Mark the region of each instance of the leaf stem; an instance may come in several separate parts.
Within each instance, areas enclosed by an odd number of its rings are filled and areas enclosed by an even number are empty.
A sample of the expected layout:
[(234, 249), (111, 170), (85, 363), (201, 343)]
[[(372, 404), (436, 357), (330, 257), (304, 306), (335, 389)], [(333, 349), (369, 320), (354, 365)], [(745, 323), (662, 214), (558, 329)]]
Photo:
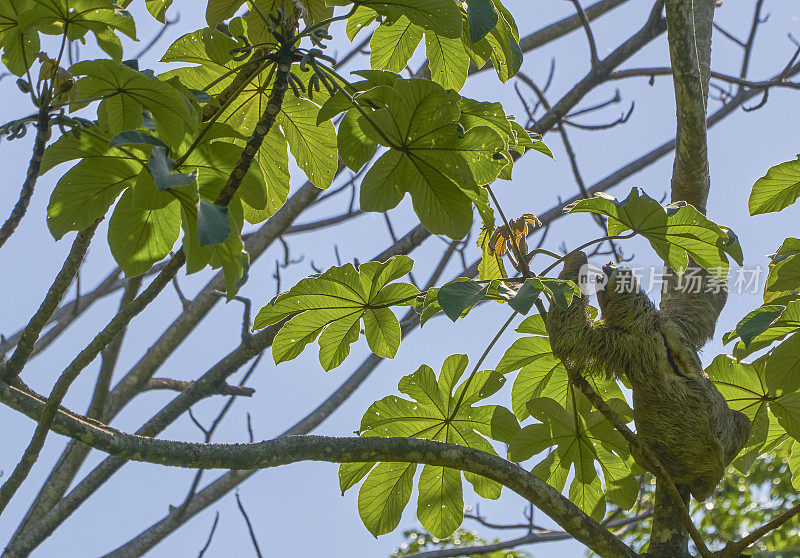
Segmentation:
[(464, 397), (471, 382), (489, 353), (499, 340), (502, 335), (518, 314), (515, 310), (498, 331), (475, 364), (473, 369), (470, 375), (464, 383), (458, 400), (457, 401), (449, 418), (453, 418), (458, 411), (463, 401)]
[(317, 29), (328, 26), (332, 23), (350, 18), (354, 14), (358, 7), (358, 3), (356, 2), (349, 12), (343, 15), (333, 17), (305, 28), (295, 36), (291, 44), (299, 42), (303, 37), (308, 36)]
[[(356, 102), (355, 98), (334, 80), (333, 83), (342, 94), (346, 96), (351, 103), (372, 127), (385, 143), (389, 147), (397, 151), (406, 152), (406, 149), (397, 145), (387, 137), (381, 128), (372, 120), (370, 115), (360, 104)], [(324, 70), (343, 83), (349, 86), (351, 85), (334, 70), (320, 63), (318, 67)]]
[(566, 258), (571, 255), (592, 245), (611, 240), (626, 239), (631, 238), (637, 234), (634, 230), (630, 233), (622, 235), (611, 235), (592, 240), (585, 243), (574, 249), (563, 256), (560, 257), (543, 271), (542, 275), (546, 274), (562, 262)]

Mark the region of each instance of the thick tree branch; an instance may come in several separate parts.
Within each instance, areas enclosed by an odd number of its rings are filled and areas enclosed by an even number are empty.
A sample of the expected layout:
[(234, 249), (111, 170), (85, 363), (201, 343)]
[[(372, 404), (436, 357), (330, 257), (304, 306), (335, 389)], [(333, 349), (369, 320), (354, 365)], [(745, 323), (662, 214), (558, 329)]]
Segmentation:
[[(19, 463), (0, 489), (0, 514), (4, 510), (30, 471), (37, 460), (58, 409), (69, 388), (78, 376), (117, 335), (124, 329), (131, 320), (153, 301), (184, 263), (181, 250), (143, 292), (116, 314), (108, 324), (73, 360), (62, 373), (56, 382), (45, 404), (32, 438)], [(93, 227), (97, 227), (98, 221)]]
[[(183, 509), (171, 508), (166, 516), (115, 550), (106, 555), (109, 558), (121, 558), (131, 556), (138, 556), (146, 552), (192, 517), (220, 498), (257, 471), (233, 471), (226, 473), (194, 495)], [(323, 422), (347, 400), (362, 384), (384, 359), (372, 353), (340, 387), (335, 390), (327, 399), (278, 437), (308, 434)], [(427, 283), (426, 288), (435, 286), (454, 252), (457, 243), (453, 242), (448, 248)], [(410, 310), (401, 321), (401, 338), (405, 338), (419, 323), (419, 317), (414, 310)], [(414, 229), (398, 242), (402, 243), (406, 239), (427, 232), (421, 225)], [(384, 256), (391, 257), (391, 253)]]
[[(711, 43), (715, 0), (666, 0), (669, 50), (673, 74), (677, 116), (676, 151), (671, 182), (671, 201), (685, 201), (705, 214), (710, 184), (707, 139), (706, 114), (710, 76)], [(659, 558), (689, 557), (686, 526), (701, 552), (709, 552), (696, 534), (693, 525), (687, 524), (688, 512), (682, 502), (688, 502), (688, 492), (684, 487), (680, 496), (675, 499), (675, 485), (659, 478), (657, 482), (654, 515), (648, 555)], [(680, 305), (689, 295), (674, 288), (676, 281), (675, 274), (669, 272), (660, 307), (666, 312), (668, 308), (689, 308), (686, 304)], [(708, 295), (699, 295), (712, 308), (717, 307)], [(692, 339), (696, 346), (706, 340)], [(694, 336), (705, 337), (705, 332)]]
[[(216, 390), (221, 383), (238, 369), (271, 345), (279, 326), (272, 326), (255, 335), (228, 354), (148, 421), (135, 433), (139, 436), (156, 436), (198, 401)], [(6, 552), (25, 554), (51, 534), (55, 527), (64, 520), (111, 476), (125, 464), (125, 459), (109, 457), (89, 473), (69, 494), (47, 511), (39, 522), (29, 527)], [(417, 226), (387, 250), (376, 256), (376, 260), (382, 261), (400, 253), (408, 253), (430, 236), (425, 227)], [(85, 455), (76, 454), (76, 461), (81, 462)]]
[(710, 184), (708, 162), (708, 153), (705, 121), (710, 75), (710, 66), (712, 27), (715, 5), (714, 0), (667, 0), (666, 7), (670, 56), (673, 70), (677, 117), (677, 146), (672, 179), (672, 201), (685, 201), (705, 213)]
[[(519, 547), (525, 545), (554, 541), (572, 539), (572, 535), (564, 531), (546, 531), (532, 532), (518, 538), (491, 544), (443, 549), (417, 553), (404, 558), (452, 558), (485, 554)], [(610, 521), (604, 525), (609, 528), (623, 527), (638, 522), (651, 516), (652, 512), (645, 512), (631, 517), (617, 520)]]
[[(433, 441), (409, 438), (340, 438), (317, 436), (291, 436), (250, 444), (203, 444), (162, 440), (128, 434), (89, 422), (86, 418), (58, 409), (51, 424), (54, 431), (73, 438), (120, 459), (146, 462), (169, 466), (208, 469), (218, 468), (244, 470), (269, 468), (305, 461), (322, 461), (334, 463), (380, 461), (412, 462), (448, 467), (481, 475), (501, 483), (535, 505), (578, 540), (602, 556), (631, 558), (637, 555), (632, 550), (548, 484), (519, 466), (497, 456), (470, 448)], [(40, 420), (45, 406), (41, 397), (6, 384), (0, 384), (0, 400), (35, 420)]]
[[(73, 440), (69, 443), (50, 473), (17, 529), (9, 544), (13, 545), (16, 538), (31, 524), (39, 520), (46, 510), (50, 509), (64, 494), (77, 473), (81, 462), (75, 455), (86, 456), (91, 448)], [(98, 419), (102, 414), (102, 410), (125, 333), (124, 329), (101, 353), (101, 364), (91, 401), (87, 411), (87, 418)], [(117, 310), (122, 311), (135, 297), (141, 284), (142, 276), (125, 280), (126, 285)]]

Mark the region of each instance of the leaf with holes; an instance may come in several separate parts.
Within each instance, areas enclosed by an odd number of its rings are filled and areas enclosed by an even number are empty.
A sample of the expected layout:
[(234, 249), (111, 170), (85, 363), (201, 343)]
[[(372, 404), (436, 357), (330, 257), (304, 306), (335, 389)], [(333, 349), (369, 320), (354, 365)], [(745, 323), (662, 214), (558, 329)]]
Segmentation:
[(410, 284), (392, 282), (411, 272), (413, 261), (406, 256), (396, 256), (385, 262), (369, 262), (361, 265), (358, 270), (351, 264), (332, 268), (325, 272), (302, 280), (289, 291), (278, 296), (260, 311), (255, 319), (254, 328), (259, 329), (288, 320), (281, 327), (273, 343), (273, 357), (277, 364), (297, 357), (307, 345), (319, 337), (319, 359), (324, 369), (329, 370), (341, 364), (350, 352), (350, 345), (358, 339), (362, 321), (368, 345), (375, 355), (393, 359), (399, 347), (401, 333), (399, 321), (389, 307), (399, 305), (411, 305), (420, 291)]
[[(507, 409), (494, 405), (475, 405), (499, 390), (504, 382), (503, 376), (491, 371), (476, 372), (459, 383), (468, 365), (468, 356), (458, 354), (447, 357), (438, 378), (427, 364), (400, 380), (398, 388), (411, 399), (392, 396), (386, 397), (372, 404), (362, 418), (359, 434), (363, 436), (396, 436), (421, 438), (457, 444), (497, 455), (489, 440), (507, 442), (515, 436), (519, 429), (517, 421)], [(404, 481), (401, 504), (390, 507), (388, 503), (396, 489), (397, 480), (409, 470), (399, 470), (406, 464), (381, 463), (376, 466), (370, 463), (343, 464), (340, 468), (340, 485), (343, 491), (367, 476), (359, 496), (359, 512), (367, 527), (375, 536), (391, 531), (398, 523), (411, 492), (410, 479)], [(419, 497), (417, 515), (423, 526), (436, 537), (446, 538), (461, 524), (463, 517), (463, 503), (461, 473), (449, 468), (425, 465), (418, 482)], [(482, 497), (499, 498), (501, 485), (482, 477), (465, 472), (464, 477)], [(383, 490), (376, 490), (375, 485), (383, 486)], [(396, 473), (388, 476), (387, 471)]]
[(375, 31), (370, 41), (370, 67), (376, 70), (386, 70), (397, 73), (401, 72), (405, 67), (422, 39), (423, 29), (413, 23), (404, 15), (390, 25), (380, 25)]

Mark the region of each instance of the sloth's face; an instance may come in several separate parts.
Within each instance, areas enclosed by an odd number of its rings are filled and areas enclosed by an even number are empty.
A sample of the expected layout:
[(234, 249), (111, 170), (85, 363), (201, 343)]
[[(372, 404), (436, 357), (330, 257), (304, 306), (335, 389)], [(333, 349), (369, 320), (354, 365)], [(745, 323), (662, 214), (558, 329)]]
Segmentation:
[(598, 291), (598, 301), (604, 321), (607, 325), (629, 330), (634, 330), (646, 326), (655, 309), (648, 297), (642, 290), (636, 277), (632, 270), (626, 267), (618, 268), (608, 263), (603, 269), (605, 285), (603, 290)]

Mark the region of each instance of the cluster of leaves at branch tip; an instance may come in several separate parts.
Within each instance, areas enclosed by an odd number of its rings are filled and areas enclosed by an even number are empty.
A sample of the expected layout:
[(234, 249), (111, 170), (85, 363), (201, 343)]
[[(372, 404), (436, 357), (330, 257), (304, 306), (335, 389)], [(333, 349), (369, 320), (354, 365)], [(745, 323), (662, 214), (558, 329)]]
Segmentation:
[[(42, 173), (65, 161), (78, 161), (59, 181), (48, 207), (48, 224), (55, 239), (88, 226), (115, 206), (109, 225), (109, 243), (114, 257), (128, 276), (143, 274), (172, 251), (183, 230), (183, 248), (190, 274), (210, 265), (224, 270), (229, 298), (245, 280), (249, 260), (240, 237), (244, 221), (257, 224), (272, 216), (286, 201), (290, 184), (288, 151), (313, 185), (326, 189), (336, 176), (338, 157), (357, 170), (373, 158), (379, 145), (390, 148), (368, 170), (360, 190), (363, 210), (384, 211), (396, 206), (407, 191), (421, 220), (430, 231), (461, 239), (471, 227), (473, 204), (487, 225), (495, 222), (483, 186), (498, 178), (511, 179), (512, 154), (533, 148), (551, 156), (548, 148), (507, 115), (499, 103), (483, 103), (459, 96), (470, 62), (482, 67), (491, 61), (503, 82), (516, 74), (522, 61), (517, 27), (500, 0), (470, 0), (466, 5), (449, 0), (360, 1), (348, 21), (348, 36), (377, 21), (373, 42), (373, 70), (360, 73), (364, 81), (346, 85), (333, 95), (324, 88), (311, 96), (314, 73), (301, 65), (292, 67), (292, 92), (283, 99), (278, 115), (234, 197), (225, 208), (212, 204), (221, 186), (236, 167), (237, 159), (273, 89), (275, 64), (265, 64), (211, 122), (203, 123), (201, 107), (231, 86), (256, 46), (277, 47), (265, 15), (281, 14), (282, 0), (257, 0), (244, 17), (235, 16), (246, 5), (243, 0), (209, 0), (206, 15), (209, 27), (180, 37), (168, 49), (160, 61), (185, 65), (159, 75), (123, 59), (119, 33), (136, 38), (135, 26), (124, 1), (117, 5), (107, 0), (9, 0), (0, 6), (5, 24), (0, 32), (3, 61), (14, 74), (22, 77), (37, 59), (42, 61), (41, 79), (60, 79), (69, 85), (69, 109), (75, 111), (97, 102), (96, 125), (62, 138), (47, 149)], [(57, 35), (66, 30), (68, 41), (82, 40), (90, 31), (111, 59), (86, 60), (64, 69), (40, 51), (39, 35)], [(423, 33), (426, 37), (433, 81), (401, 79), (395, 72), (403, 68)], [(297, 0), (291, 6), (307, 26), (323, 25), (345, 1)], [(146, 0), (147, 10), (162, 24), (172, 0)], [(347, 112), (337, 132), (329, 118)], [(405, 28), (402, 41), (385, 40)], [(229, 36), (214, 28), (227, 21)], [(391, 43), (398, 51), (388, 56), (382, 51)]]

